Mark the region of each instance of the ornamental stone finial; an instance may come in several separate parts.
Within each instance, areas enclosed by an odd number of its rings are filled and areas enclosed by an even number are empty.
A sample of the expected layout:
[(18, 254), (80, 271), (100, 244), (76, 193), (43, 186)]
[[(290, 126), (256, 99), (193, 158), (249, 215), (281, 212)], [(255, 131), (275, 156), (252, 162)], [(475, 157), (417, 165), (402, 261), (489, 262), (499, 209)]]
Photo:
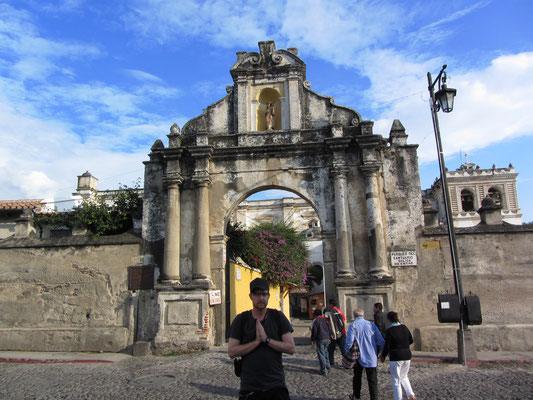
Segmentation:
[(481, 204), (482, 204), (482, 208), (486, 210), (498, 209), (498, 210), (502, 208), (501, 206), (497, 204), (496, 200), (492, 197), (488, 195), (484, 197)]
[(261, 56), (264, 61), (268, 60), (269, 56), (276, 50), (275, 42), (273, 41), (263, 41), (258, 43), (260, 51)]
[(177, 123), (174, 123), (170, 128), (170, 133), (173, 135), (179, 135), (180, 133), (180, 129)]
[(392, 145), (405, 145), (407, 141), (407, 134), (405, 133), (405, 129), (400, 120), (396, 119), (395, 119), (392, 124), (389, 136), (389, 143)]

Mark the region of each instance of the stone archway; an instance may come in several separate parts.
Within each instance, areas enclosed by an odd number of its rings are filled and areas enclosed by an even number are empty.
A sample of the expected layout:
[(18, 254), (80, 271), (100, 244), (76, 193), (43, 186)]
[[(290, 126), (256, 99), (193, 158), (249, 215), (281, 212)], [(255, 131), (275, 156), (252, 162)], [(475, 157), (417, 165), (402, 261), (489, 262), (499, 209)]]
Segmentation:
[[(387, 304), (392, 302), (392, 279), (388, 254), (392, 250), (411, 250), (416, 243), (414, 229), (423, 222), (419, 183), (410, 176), (418, 176), (415, 146), (406, 145), (406, 132), (399, 121), (394, 121), (388, 141), (373, 133), (373, 122), (363, 120), (355, 110), (335, 104), (332, 98), (313, 93), (306, 80), (305, 66), (296, 49), (276, 50), (274, 42), (259, 42), (260, 53), (239, 52), (237, 61), (230, 71), (234, 82), (226, 97), (206, 108), (203, 114), (189, 121), (181, 131), (177, 125), (172, 125), (167, 148), (159, 140), (151, 147), (150, 160), (146, 161), (143, 230), (145, 263), (157, 264), (160, 273), (154, 299), (145, 306), (145, 324), (154, 323), (137, 336), (152, 341), (160, 352), (184, 345), (201, 347), (224, 342), (225, 307), (210, 304), (210, 291), (219, 290), (225, 302), (225, 226), (231, 209), (252, 192), (275, 187), (287, 188), (299, 194), (315, 207), (322, 224), (324, 239), (324, 268), (332, 272), (333, 297), (338, 297), (341, 306), (351, 307), (355, 302), (369, 304), (375, 300)], [(261, 93), (269, 103), (279, 96), (277, 104), (279, 119), (272, 130), (257, 130), (262, 117), (257, 111)]]

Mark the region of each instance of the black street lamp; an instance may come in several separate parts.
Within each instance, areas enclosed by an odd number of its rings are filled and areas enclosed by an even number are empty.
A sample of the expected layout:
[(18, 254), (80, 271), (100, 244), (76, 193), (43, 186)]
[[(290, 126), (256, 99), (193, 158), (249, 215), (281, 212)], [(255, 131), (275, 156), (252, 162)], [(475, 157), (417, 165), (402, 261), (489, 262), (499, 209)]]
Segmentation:
[[(427, 74), (429, 87), (428, 87), (431, 97), (430, 107), (431, 109), (436, 141), (443, 195), (450, 247), (454, 281), (456, 294), (458, 298), (460, 307), (463, 307), (464, 299), (460, 270), (451, 205), (449, 197), (448, 186), (446, 176), (446, 171), (437, 113), (440, 109), (447, 114), (453, 110), (453, 104), (456, 93), (456, 89), (448, 88), (446, 84), (447, 77), (445, 71), (447, 65), (444, 65), (434, 82), (430, 73)], [(458, 347), (458, 359), (461, 364), (466, 365), (465, 344), (465, 339), (471, 342), (471, 333), (463, 316), (464, 314), (461, 309), (461, 316), (457, 333)], [(468, 343), (470, 352), (475, 351), (472, 344)], [(435, 94), (434, 87), (438, 82), (438, 90)], [(467, 337), (465, 338), (465, 332), (467, 333)]]

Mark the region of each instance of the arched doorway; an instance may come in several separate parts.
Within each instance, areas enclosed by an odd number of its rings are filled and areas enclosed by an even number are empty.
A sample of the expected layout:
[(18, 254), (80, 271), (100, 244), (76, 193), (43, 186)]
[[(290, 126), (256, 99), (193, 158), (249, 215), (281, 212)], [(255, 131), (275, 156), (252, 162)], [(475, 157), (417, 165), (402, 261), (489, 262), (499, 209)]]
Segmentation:
[[(264, 224), (279, 224), (289, 227), (298, 234), (308, 250), (310, 264), (319, 265), (322, 272), (323, 258), (323, 252), (322, 233), (318, 215), (312, 205), (303, 198), (292, 192), (276, 189), (278, 190), (257, 191), (238, 204), (229, 215), (227, 229), (227, 235), (240, 235), (244, 230), (248, 231)], [(229, 239), (227, 252), (228, 260), (226, 279), (226, 292), (227, 296), (226, 309), (226, 328), (229, 329), (229, 325), (235, 314), (235, 309), (243, 310), (248, 309), (250, 305), (248, 300), (244, 295), (236, 293), (237, 288), (241, 290), (248, 290), (242, 284), (248, 277), (259, 276), (259, 271), (252, 271), (252, 267), (246, 264), (246, 260), (235, 259), (235, 252), (230, 247), (233, 239)], [(289, 319), (291, 316), (300, 317), (304, 313), (300, 307), (300, 300), (302, 295), (309, 292), (309, 285), (291, 286), (283, 287), (271, 296), (269, 307), (281, 309)], [(245, 306), (232, 304), (235, 299), (240, 299), (245, 302)], [(240, 248), (236, 254), (244, 251)], [(307, 310), (307, 305), (303, 308)]]

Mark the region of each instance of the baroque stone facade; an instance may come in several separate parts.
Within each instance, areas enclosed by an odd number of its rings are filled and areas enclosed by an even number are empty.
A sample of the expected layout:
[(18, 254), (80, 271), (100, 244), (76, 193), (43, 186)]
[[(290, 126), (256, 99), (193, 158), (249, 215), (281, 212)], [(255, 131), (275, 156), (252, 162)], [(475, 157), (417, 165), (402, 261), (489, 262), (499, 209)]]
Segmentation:
[[(416, 150), (417, 146), (406, 144), (407, 134), (399, 121), (394, 122), (388, 140), (373, 132), (373, 122), (365, 120), (353, 109), (335, 104), (332, 98), (315, 93), (306, 79), (306, 68), (296, 49), (276, 50), (274, 42), (259, 42), (259, 52), (238, 52), (236, 62), (230, 71), (234, 82), (224, 98), (206, 108), (203, 114), (186, 123), (182, 130), (175, 124), (170, 130), (168, 147), (158, 140), (152, 147), (145, 174), (143, 233), (145, 264), (156, 264), (161, 270), (161, 285), (157, 288), (161, 315), (166, 315), (169, 304), (162, 298), (171, 293), (181, 296), (193, 289), (207, 297), (209, 290), (220, 290), (225, 303), (227, 262), (225, 247), (227, 222), (239, 204), (250, 195), (261, 190), (277, 188), (294, 192), (304, 199), (316, 210), (323, 234), (322, 244), (328, 296), (339, 298), (341, 304), (369, 304), (377, 301), (393, 305), (393, 276), (389, 260), (390, 250), (414, 250), (416, 246), (416, 230), (423, 222)], [(202, 308), (196, 325), (178, 321), (173, 326), (162, 324), (156, 329), (155, 346), (172, 347), (166, 332), (200, 328), (204, 315), (209, 315), (211, 334), (206, 340), (206, 345), (223, 342), (228, 324), (224, 305)]]

